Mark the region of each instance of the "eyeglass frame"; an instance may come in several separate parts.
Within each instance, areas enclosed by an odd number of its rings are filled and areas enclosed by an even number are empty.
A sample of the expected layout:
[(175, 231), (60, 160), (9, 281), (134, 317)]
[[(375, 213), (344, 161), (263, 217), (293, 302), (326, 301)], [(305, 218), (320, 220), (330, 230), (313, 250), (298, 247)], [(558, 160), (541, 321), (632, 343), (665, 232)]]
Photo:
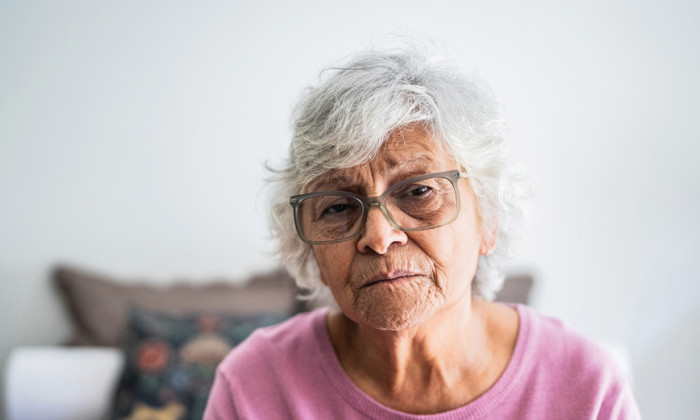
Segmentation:
[[(408, 232), (433, 229), (447, 225), (453, 222), (457, 219), (461, 207), (459, 187), (456, 183), (460, 178), (468, 178), (467, 174), (458, 170), (446, 171), (421, 175), (403, 180), (388, 187), (381, 195), (372, 197), (366, 197), (347, 191), (335, 191), (333, 190), (313, 192), (304, 194), (296, 195), (290, 197), (290, 204), (293, 208), (295, 227), (300, 238), (303, 241), (312, 245), (326, 245), (349, 241), (361, 235), (364, 230), (369, 211), (372, 206), (378, 206), (391, 226), (401, 231)], [(402, 228), (393, 220), (386, 207), (386, 197), (392, 192), (406, 185), (431, 178), (444, 178), (449, 180), (455, 193), (456, 201), (456, 210), (454, 216), (450, 220), (437, 225), (412, 228)], [(361, 222), (356, 232), (347, 237), (328, 241), (313, 241), (306, 238), (301, 230), (298, 211), (300, 205), (305, 199), (325, 195), (333, 195), (353, 198), (361, 202), (363, 213)]]

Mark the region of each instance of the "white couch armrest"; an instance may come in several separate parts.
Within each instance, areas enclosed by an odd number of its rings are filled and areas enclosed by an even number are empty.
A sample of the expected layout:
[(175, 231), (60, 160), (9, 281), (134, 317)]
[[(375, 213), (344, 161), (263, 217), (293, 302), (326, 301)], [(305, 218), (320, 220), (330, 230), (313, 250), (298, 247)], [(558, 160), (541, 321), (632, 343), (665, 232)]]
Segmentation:
[(51, 420), (67, 419), (82, 420), (93, 420), (107, 418), (113, 396), (123, 367), (123, 356), (121, 350), (113, 348), (64, 347), (22, 347), (14, 349), (9, 356), (5, 372), (5, 397), (7, 420), (30, 420), (34, 419)]

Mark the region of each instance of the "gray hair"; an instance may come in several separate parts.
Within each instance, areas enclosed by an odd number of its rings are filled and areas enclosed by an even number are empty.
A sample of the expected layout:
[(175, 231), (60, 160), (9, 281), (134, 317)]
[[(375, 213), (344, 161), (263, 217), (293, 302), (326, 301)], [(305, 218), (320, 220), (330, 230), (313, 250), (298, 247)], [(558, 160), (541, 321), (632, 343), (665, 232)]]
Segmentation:
[(293, 136), (289, 156), (282, 169), (272, 170), (271, 229), (273, 238), (277, 240), (277, 255), (301, 287), (316, 290), (321, 285), (319, 270), (310, 245), (301, 241), (296, 232), (289, 197), (299, 193), (313, 179), (330, 170), (355, 166), (373, 158), (393, 130), (417, 124), (425, 126), (467, 173), (477, 201), (483, 232), (493, 232), (497, 244), (492, 254), (480, 256), (471, 291), (477, 296), (491, 300), (503, 284), (503, 265), (512, 252), (513, 242), (523, 224), (521, 177), (507, 159), (507, 130), (496, 103), (483, 83), (453, 60), (437, 57), (430, 57), (413, 50), (389, 51), (368, 51), (351, 56), (343, 65), (322, 71), (320, 85), (307, 89), (292, 114)]

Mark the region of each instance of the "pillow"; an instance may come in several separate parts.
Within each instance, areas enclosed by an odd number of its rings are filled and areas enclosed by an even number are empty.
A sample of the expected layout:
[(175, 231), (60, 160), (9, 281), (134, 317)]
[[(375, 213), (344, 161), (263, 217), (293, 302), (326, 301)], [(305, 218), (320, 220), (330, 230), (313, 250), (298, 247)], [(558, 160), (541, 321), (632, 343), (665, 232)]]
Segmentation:
[(167, 286), (155, 286), (142, 282), (120, 282), (109, 277), (69, 266), (60, 266), (54, 269), (53, 279), (65, 302), (73, 324), (73, 335), (68, 344), (74, 345), (118, 347), (124, 342), (128, 309), (132, 306), (172, 314), (183, 314), (197, 312), (211, 312), (234, 315), (249, 315), (264, 312), (279, 312), (294, 313), (305, 309), (302, 302), (297, 300), (297, 289), (292, 278), (282, 269), (253, 276), (242, 282), (218, 281), (205, 284), (199, 283), (186, 284), (182, 282)]
[(496, 295), (494, 301), (513, 303), (528, 304), (530, 299), (530, 294), (533, 287), (534, 281), (533, 277), (531, 275), (525, 273), (511, 274), (506, 277), (502, 288)]
[(217, 365), (233, 347), (242, 341), (256, 328), (281, 322), (289, 317), (290, 313), (268, 313), (259, 315), (239, 316), (224, 314), (203, 313), (180, 316), (133, 308), (129, 315), (129, 331), (125, 347), (125, 368), (115, 399), (113, 418), (121, 419), (201, 419), (214, 378)]

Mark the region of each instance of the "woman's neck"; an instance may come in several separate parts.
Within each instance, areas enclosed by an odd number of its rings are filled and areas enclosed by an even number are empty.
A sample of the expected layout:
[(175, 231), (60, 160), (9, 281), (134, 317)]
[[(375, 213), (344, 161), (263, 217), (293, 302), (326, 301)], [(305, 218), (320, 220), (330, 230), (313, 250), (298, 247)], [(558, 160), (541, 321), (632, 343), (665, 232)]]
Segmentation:
[[(353, 322), (341, 313), (333, 314), (328, 319), (329, 332), (341, 365), (352, 381), (367, 394), (382, 404), (401, 411), (424, 414), (445, 411), (459, 407), (478, 397), (495, 383), (509, 361), (517, 333), (517, 314), (509, 308), (476, 299), (466, 300), (447, 308), (420, 325), (399, 331), (382, 331)], [(515, 319), (515, 328), (513, 332), (513, 315)]]

